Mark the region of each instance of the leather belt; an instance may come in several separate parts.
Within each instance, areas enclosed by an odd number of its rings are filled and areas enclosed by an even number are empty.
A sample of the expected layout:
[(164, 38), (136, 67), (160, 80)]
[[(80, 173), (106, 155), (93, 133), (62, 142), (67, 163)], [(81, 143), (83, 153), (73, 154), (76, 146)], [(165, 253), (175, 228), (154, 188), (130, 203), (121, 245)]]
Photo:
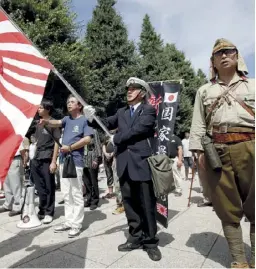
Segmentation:
[(218, 133), (214, 132), (212, 135), (212, 136), (214, 143), (221, 144), (231, 144), (254, 140), (255, 140), (255, 134), (253, 133)]
[(225, 126), (213, 126), (213, 132), (216, 133), (222, 133), (220, 134), (227, 133), (255, 133), (255, 128), (249, 127), (228, 127), (224, 125)]

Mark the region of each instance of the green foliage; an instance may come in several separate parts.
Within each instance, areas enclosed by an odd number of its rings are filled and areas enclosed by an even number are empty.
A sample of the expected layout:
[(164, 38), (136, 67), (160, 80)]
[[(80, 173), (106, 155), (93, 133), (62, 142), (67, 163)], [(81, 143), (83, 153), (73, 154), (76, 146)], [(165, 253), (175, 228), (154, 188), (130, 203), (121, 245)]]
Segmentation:
[[(131, 76), (136, 76), (148, 81), (184, 79), (176, 122), (175, 133), (179, 135), (188, 130), (190, 126), (196, 90), (207, 81), (202, 69), (195, 72), (191, 64), (186, 58), (184, 53), (178, 50), (174, 44), (165, 44), (150, 22), (150, 17), (145, 15), (142, 25), (142, 30), (138, 44), (138, 52), (136, 51), (134, 43), (128, 40), (127, 30), (120, 15), (115, 10), (116, 0), (98, 0), (97, 5), (94, 10), (92, 19), (88, 24), (85, 38), (81, 40), (77, 34), (79, 29), (75, 22), (76, 14), (70, 11), (70, 0), (2, 0), (1, 5), (17, 24), (43, 53), (56, 68), (87, 102), (95, 106), (101, 116), (113, 115), (119, 107), (124, 105), (125, 93), (125, 82)], [(45, 93), (46, 97), (54, 101), (56, 108), (62, 108), (66, 108), (66, 101), (69, 91), (52, 72), (49, 77)], [(56, 117), (61, 117), (61, 111), (58, 109)]]
[[(69, 5), (70, 1), (66, 0), (46, 0), (42, 1), (38, 0), (2, 0), (1, 5), (17, 24), (50, 61), (56, 68), (77, 91), (83, 94), (84, 76), (85, 72), (86, 49), (84, 44), (79, 41), (76, 35), (77, 28), (74, 22), (75, 14), (69, 11)], [(68, 97), (69, 92), (60, 80), (55, 75), (51, 74), (48, 81), (44, 97), (53, 99), (56, 107), (61, 107), (65, 106), (67, 95)]]
[(193, 109), (193, 105), (196, 92), (199, 87), (207, 81), (201, 69), (196, 74), (190, 63), (186, 58), (183, 52), (179, 51), (174, 44), (169, 44), (163, 45), (160, 35), (157, 34), (151, 23), (148, 15), (146, 15), (143, 20), (141, 36), (140, 34), (139, 50), (142, 57), (140, 61), (141, 65), (141, 72), (143, 73), (142, 77), (147, 81), (152, 81), (175, 80), (183, 79), (183, 86), (180, 95), (179, 109), (178, 109), (176, 121), (175, 132), (179, 136), (190, 128)]
[(93, 105), (97, 107), (100, 115), (113, 115), (116, 111), (117, 108), (123, 105), (125, 85), (126, 80), (132, 75), (136, 75), (136, 62), (135, 47), (133, 43), (128, 40), (127, 30), (121, 18), (117, 13), (114, 7), (116, 1), (112, 0), (98, 0), (98, 4), (94, 10), (92, 20), (88, 23), (85, 41), (88, 48), (88, 57), (87, 61), (88, 72), (86, 75), (86, 82), (85, 87), (88, 93), (88, 101)]
[(146, 14), (143, 20), (142, 31), (140, 36), (140, 40), (138, 44), (139, 50), (141, 56), (140, 63), (140, 73), (143, 75), (140, 77), (146, 81), (152, 81), (159, 80), (162, 75), (164, 68), (164, 64), (165, 64), (163, 56), (163, 42), (161, 39), (160, 35), (157, 34), (151, 23), (148, 15)]

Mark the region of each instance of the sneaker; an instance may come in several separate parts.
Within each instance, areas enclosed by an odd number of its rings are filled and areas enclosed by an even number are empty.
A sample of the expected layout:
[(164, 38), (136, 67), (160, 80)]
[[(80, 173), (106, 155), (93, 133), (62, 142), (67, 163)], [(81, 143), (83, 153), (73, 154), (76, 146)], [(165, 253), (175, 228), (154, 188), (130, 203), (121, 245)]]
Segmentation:
[(62, 232), (66, 231), (71, 229), (71, 227), (66, 225), (65, 223), (64, 223), (60, 225), (55, 227), (54, 230), (55, 233)]
[(8, 212), (12, 210), (9, 209), (4, 208), (6, 207), (1, 207), (0, 209), (0, 213)]
[(69, 231), (68, 236), (70, 238), (72, 238), (78, 236), (80, 233), (80, 229), (78, 228), (73, 228)]
[(198, 202), (197, 207), (205, 207), (210, 206), (211, 208), (212, 204), (211, 202), (202, 200), (203, 201)]
[(111, 213), (114, 215), (118, 215), (124, 212), (125, 211), (123, 206), (119, 207), (118, 207)]
[(8, 215), (10, 216), (8, 217), (11, 217), (16, 216), (21, 214), (21, 211), (19, 210), (17, 211), (13, 210), (11, 211), (10, 211)]
[(43, 224), (48, 224), (52, 222), (53, 221), (53, 217), (49, 215), (46, 215), (42, 221)]
[(115, 193), (107, 193), (106, 195), (101, 198), (103, 199), (111, 199), (115, 197)]

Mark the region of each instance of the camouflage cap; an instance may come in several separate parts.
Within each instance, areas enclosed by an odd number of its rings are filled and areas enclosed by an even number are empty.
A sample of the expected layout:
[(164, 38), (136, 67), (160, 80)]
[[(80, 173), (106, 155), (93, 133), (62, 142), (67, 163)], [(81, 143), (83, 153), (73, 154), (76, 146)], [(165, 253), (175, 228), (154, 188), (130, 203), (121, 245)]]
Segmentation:
[(236, 49), (236, 46), (232, 43), (226, 39), (222, 38), (218, 39), (217, 39), (214, 45), (212, 53), (213, 54), (220, 50), (225, 49)]
[(131, 77), (127, 80), (126, 85), (126, 87), (130, 87), (133, 86), (135, 88), (139, 88), (148, 92), (151, 92), (150, 86), (145, 81), (135, 77)]

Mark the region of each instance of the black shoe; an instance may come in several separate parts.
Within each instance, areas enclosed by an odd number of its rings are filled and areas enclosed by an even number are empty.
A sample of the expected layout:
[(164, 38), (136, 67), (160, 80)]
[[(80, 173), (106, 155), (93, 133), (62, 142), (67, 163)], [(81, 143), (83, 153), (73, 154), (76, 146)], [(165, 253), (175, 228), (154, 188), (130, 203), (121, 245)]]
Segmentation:
[(97, 209), (98, 206), (96, 205), (91, 205), (90, 208), (90, 210), (94, 210)]
[(39, 220), (42, 220), (46, 217), (44, 216), (46, 215), (38, 213), (38, 215), (37, 215)]
[(160, 251), (158, 247), (154, 247), (156, 248), (146, 248), (145, 250), (147, 253), (150, 259), (154, 261), (158, 261), (161, 260), (162, 256)]
[(64, 204), (64, 200), (63, 200), (59, 202), (57, 203), (59, 204)]
[(15, 211), (13, 210), (9, 212), (9, 217), (13, 217), (14, 216), (22, 214), (21, 213), (21, 211)]
[(87, 201), (84, 202), (84, 207), (90, 207), (92, 205)]
[(212, 206), (212, 203), (210, 202), (206, 202), (202, 201), (198, 203), (197, 206), (198, 207), (203, 207)]
[(135, 249), (141, 248), (142, 246), (142, 244), (140, 243), (134, 244), (136, 243), (125, 242), (127, 243), (122, 244), (118, 246), (118, 251), (122, 252), (126, 252), (131, 251)]
[(0, 213), (8, 212), (12, 210), (9, 209), (4, 208), (6, 207), (1, 207), (0, 209)]

